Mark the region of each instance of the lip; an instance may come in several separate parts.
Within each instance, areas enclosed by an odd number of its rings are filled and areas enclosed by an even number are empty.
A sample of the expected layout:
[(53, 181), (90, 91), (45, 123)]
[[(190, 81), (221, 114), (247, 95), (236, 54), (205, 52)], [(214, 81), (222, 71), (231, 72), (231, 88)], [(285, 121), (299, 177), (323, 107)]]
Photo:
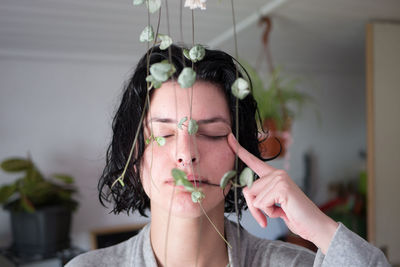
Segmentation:
[[(211, 183), (209, 180), (204, 177), (190, 174), (187, 176), (188, 181), (192, 183), (194, 187), (201, 187), (206, 185), (213, 186), (219, 186), (219, 185)], [(175, 183), (173, 178), (171, 178), (166, 181), (167, 185), (168, 184), (175, 186)]]

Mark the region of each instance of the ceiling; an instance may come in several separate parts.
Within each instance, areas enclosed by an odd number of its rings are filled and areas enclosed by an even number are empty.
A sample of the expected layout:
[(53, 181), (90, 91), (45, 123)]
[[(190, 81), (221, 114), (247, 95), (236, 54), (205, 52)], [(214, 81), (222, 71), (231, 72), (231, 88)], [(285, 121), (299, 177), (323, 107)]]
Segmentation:
[[(25, 57), (45, 59), (110, 60), (133, 62), (146, 51), (146, 45), (139, 42), (138, 37), (147, 22), (147, 12), (144, 6), (133, 6), (131, 0), (0, 0), (0, 59), (6, 57)], [(262, 30), (256, 23), (263, 10), (273, 18), (273, 29), (271, 39), (271, 48), (275, 62), (283, 62), (294, 65), (333, 65), (358, 62), (362, 62), (364, 55), (364, 46), (365, 24), (372, 20), (400, 20), (400, 1), (394, 0), (256, 0), (241, 1), (235, 0), (235, 16), (239, 31), (238, 36), (239, 56), (251, 62), (257, 59), (260, 51)], [(194, 41), (233, 52), (234, 48), (232, 35), (225, 33), (233, 26), (230, 0), (208, 0), (206, 11), (194, 11)], [(174, 40), (181, 42), (179, 18), (181, 0), (168, 0), (170, 33)], [(192, 44), (192, 32), (191, 13), (188, 8), (183, 8), (183, 41)], [(168, 33), (165, 1), (163, 1), (160, 32)], [(151, 23), (156, 27), (158, 14), (152, 14)], [(225, 40), (218, 40), (222, 36), (226, 36)]]

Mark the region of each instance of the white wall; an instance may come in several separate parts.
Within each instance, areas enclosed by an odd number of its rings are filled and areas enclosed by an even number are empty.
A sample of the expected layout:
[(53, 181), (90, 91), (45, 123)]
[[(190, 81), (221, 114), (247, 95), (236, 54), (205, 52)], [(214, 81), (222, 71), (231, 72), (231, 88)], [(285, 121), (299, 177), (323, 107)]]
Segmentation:
[[(102, 170), (105, 152), (111, 133), (111, 118), (119, 97), (122, 84), (134, 63), (95, 61), (80, 62), (76, 60), (35, 60), (11, 57), (0, 59), (0, 159), (11, 156), (25, 156), (28, 150), (35, 161), (45, 173), (66, 172), (76, 177), (81, 193), (79, 198), (81, 205), (73, 220), (73, 242), (84, 249), (89, 249), (89, 231), (94, 228), (109, 225), (135, 223), (143, 220), (137, 217), (115, 216), (99, 205), (97, 198), (97, 180)], [(317, 174), (321, 188), (317, 191), (316, 200), (319, 204), (326, 200), (326, 191), (322, 186), (335, 179), (348, 178), (356, 174), (358, 163), (357, 153), (360, 148), (365, 149), (364, 76), (362, 70), (349, 74), (339, 68), (320, 70), (316, 67), (313, 69), (293, 68), (291, 72), (308, 77), (303, 89), (313, 93), (321, 116), (321, 125), (317, 121), (313, 107), (304, 109), (302, 116), (295, 123), (293, 128), (294, 142), (291, 149), (291, 168), (289, 172), (295, 181), (301, 184), (303, 175), (303, 153), (309, 149), (313, 150), (318, 161)], [(285, 231), (276, 221), (274, 229), (269, 228), (265, 231), (257, 226), (249, 216), (245, 215), (246, 223), (254, 234), (271, 238), (275, 238)], [(10, 229), (8, 213), (0, 210), (0, 246), (6, 245), (10, 240)], [(1, 183), (10, 182), (14, 178), (1, 173)], [(283, 166), (282, 160), (272, 163), (276, 166)]]
[(400, 46), (400, 23), (373, 23), (371, 26), (371, 45), (372, 51), (370, 62), (372, 64), (371, 91), (369, 96), (373, 104), (371, 108), (372, 112), (368, 118), (372, 128), (368, 134), (372, 141), (369, 148), (373, 153), (369, 166), (373, 179), (371, 180), (374, 187), (374, 193), (370, 199), (373, 202), (369, 211), (374, 216), (370, 222), (373, 234), (372, 238), (376, 246), (386, 248), (389, 261), (395, 265), (400, 263), (400, 232), (398, 229), (400, 222), (399, 206), (400, 198), (398, 191), (400, 187), (400, 179), (399, 170), (400, 158), (399, 156), (400, 144), (399, 138), (400, 134), (400, 125), (399, 120), (400, 108), (399, 104), (400, 94), (399, 87), (400, 65), (400, 56), (399, 52)]
[[(84, 249), (89, 247), (88, 231), (96, 227), (114, 224), (125, 224), (137, 221), (137, 219), (124, 216), (113, 216), (98, 203), (97, 196), (97, 180), (104, 164), (105, 150), (110, 138), (112, 114), (118, 101), (122, 84), (134, 63), (130, 64), (124, 63), (64, 61), (43, 61), (18, 59), (0, 59), (0, 159), (12, 156), (25, 156), (29, 150), (33, 159), (46, 175), (55, 172), (65, 172), (74, 176), (81, 192), (79, 197), (80, 207), (74, 217), (73, 226), (73, 237)], [(0, 210), (0, 245), (3, 246), (10, 241), (10, 233), (9, 216), (7, 212)], [(1, 183), (12, 181), (14, 176), (0, 173)]]

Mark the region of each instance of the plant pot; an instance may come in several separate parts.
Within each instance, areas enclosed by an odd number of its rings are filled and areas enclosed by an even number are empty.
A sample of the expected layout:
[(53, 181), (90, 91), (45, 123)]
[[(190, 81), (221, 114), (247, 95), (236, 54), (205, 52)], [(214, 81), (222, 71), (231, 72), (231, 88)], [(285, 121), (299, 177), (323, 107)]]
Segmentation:
[(70, 243), (69, 232), (70, 234), (71, 215), (71, 211), (61, 206), (52, 206), (38, 209), (33, 213), (11, 211), (11, 220), (13, 240), (12, 250), (20, 257), (24, 258), (33, 256), (34, 255), (46, 256), (54, 254), (56, 252), (69, 247)]
[[(285, 121), (284, 125), (283, 125), (282, 129), (278, 129), (277, 124), (274, 119), (265, 119), (263, 122), (263, 127), (265, 131), (268, 131), (268, 135), (265, 140), (265, 136), (259, 139), (260, 143), (259, 144), (259, 150), (261, 155), (264, 159), (273, 158), (279, 154), (278, 159), (279, 158), (284, 157), (287, 151), (289, 142), (290, 136), (291, 123), (289, 119)], [(281, 152), (279, 155), (280, 150)]]

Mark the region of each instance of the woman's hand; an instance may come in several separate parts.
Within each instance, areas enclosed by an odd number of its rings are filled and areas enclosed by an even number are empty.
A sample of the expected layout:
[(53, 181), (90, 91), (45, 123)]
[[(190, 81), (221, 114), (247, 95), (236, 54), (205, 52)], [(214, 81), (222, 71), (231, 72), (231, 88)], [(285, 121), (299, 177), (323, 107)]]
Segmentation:
[(302, 191), (292, 180), (285, 171), (274, 168), (267, 164), (250, 153), (239, 144), (232, 133), (228, 135), (228, 142), (232, 149), (244, 163), (256, 173), (261, 178), (254, 182), (251, 188), (245, 187), (243, 193), (251, 213), (256, 220), (262, 227), (266, 227), (267, 221), (265, 214), (271, 218), (275, 218), (279, 217), (283, 219), (290, 230), (294, 233), (312, 242), (321, 249), (324, 254), (326, 253), (333, 236), (339, 224), (334, 221), (320, 210)]

